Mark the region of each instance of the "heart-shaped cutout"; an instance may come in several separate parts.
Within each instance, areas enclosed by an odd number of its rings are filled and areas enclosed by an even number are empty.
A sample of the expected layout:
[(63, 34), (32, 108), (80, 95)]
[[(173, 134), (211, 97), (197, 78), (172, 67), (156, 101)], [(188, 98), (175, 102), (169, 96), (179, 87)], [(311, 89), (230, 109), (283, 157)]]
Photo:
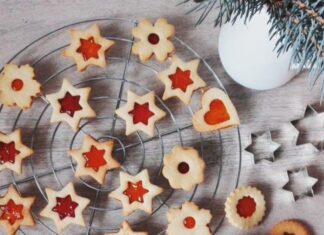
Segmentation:
[(223, 102), (219, 99), (214, 99), (210, 104), (210, 110), (204, 115), (204, 119), (207, 124), (211, 125), (215, 125), (229, 120), (230, 119), (230, 115), (229, 115), (227, 110)]

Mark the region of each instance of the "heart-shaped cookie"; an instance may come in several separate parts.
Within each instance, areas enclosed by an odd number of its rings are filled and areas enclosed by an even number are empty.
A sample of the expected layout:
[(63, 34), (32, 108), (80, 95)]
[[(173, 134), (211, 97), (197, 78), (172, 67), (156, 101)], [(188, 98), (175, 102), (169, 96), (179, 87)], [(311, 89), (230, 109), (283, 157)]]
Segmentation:
[(200, 132), (205, 132), (212, 131), (238, 125), (240, 124), (239, 118), (236, 110), (234, 106), (227, 95), (221, 90), (217, 88), (212, 88), (205, 92), (202, 98), (202, 108), (195, 113), (193, 117), (193, 125), (196, 130)]

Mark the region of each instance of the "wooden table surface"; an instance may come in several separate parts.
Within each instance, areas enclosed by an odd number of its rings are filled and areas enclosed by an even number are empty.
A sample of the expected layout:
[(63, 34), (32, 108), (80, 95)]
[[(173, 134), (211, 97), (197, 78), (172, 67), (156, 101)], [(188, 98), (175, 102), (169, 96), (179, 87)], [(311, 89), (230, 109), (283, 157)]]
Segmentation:
[[(323, 119), (321, 115), (299, 123), (302, 134), (298, 137), (298, 132), (289, 122), (303, 117), (307, 104), (317, 104), (319, 99), (319, 83), (312, 91), (307, 84), (307, 74), (301, 74), (282, 87), (267, 91), (256, 91), (245, 88), (235, 83), (225, 72), (219, 59), (217, 51), (219, 28), (213, 28), (213, 23), (211, 18), (197, 28), (193, 26), (198, 15), (184, 15), (194, 4), (178, 7), (174, 6), (180, 1), (124, 0), (120, 1), (102, 0), (47, 1), (43, 0), (35, 1), (1, 1), (0, 16), (0, 64), (5, 64), (16, 52), (35, 39), (56, 28), (78, 21), (91, 18), (124, 18), (133, 19), (166, 17), (177, 29), (176, 35), (191, 46), (209, 63), (219, 76), (238, 110), (241, 119), (242, 157), (242, 166), (240, 185), (249, 185), (256, 186), (264, 192), (267, 203), (267, 211), (264, 221), (257, 227), (249, 231), (240, 231), (230, 225), (226, 219), (219, 229), (217, 234), (267, 234), (273, 225), (282, 220), (293, 218), (299, 219), (308, 224), (314, 234), (321, 234), (323, 229), (322, 219), (324, 208), (323, 177), (323, 154), (311, 144), (306, 142), (320, 143), (323, 135)], [(238, 165), (239, 148), (236, 130), (222, 132), (223, 148), (223, 167), (221, 182), (211, 208), (214, 217), (212, 228), (219, 222), (224, 214), (223, 204), (227, 195), (234, 187)], [(288, 181), (287, 171), (308, 166), (309, 175), (319, 180), (314, 187), (314, 197), (307, 197), (294, 201), (291, 192), (281, 189)], [(48, 124), (50, 109), (46, 112), (47, 117), (42, 120), (34, 140), (36, 152), (33, 158), (33, 165), (37, 174), (48, 171), (50, 166), (48, 158), (50, 137), (56, 126)], [(217, 162), (220, 144), (218, 137), (205, 135), (205, 147), (209, 153), (206, 158), (211, 167), (205, 183), (199, 190), (194, 200), (201, 206), (207, 206), (203, 202), (209, 198), (215, 186), (209, 186), (218, 178), (219, 166)], [(254, 163), (253, 156), (244, 150), (251, 142), (251, 133), (266, 132), (271, 130), (273, 141), (282, 145), (275, 155), (275, 162), (263, 161)], [(159, 212), (146, 222), (135, 226), (136, 229), (146, 229), (151, 235), (165, 230), (167, 206), (179, 206), (181, 202), (188, 200), (190, 193), (177, 192)], [(74, 133), (64, 124), (56, 135), (53, 158), (56, 169), (69, 164), (70, 160), (66, 153), (68, 144)], [(106, 213), (96, 213), (93, 223), (96, 228), (91, 230), (91, 234), (102, 234), (99, 227), (117, 228), (123, 219), (119, 210)], [(17, 125), (23, 129), (25, 142), (31, 144), (31, 134), (39, 113), (38, 107), (45, 107), (41, 100), (37, 100), (32, 110), (22, 115)], [(145, 145), (147, 159), (144, 165), (153, 177), (158, 169), (159, 162), (153, 156), (161, 153), (158, 140)], [(64, 170), (59, 176), (62, 186), (73, 179), (80, 195), (91, 197), (94, 204), (95, 193), (85, 187), (78, 179), (74, 179), (72, 170)], [(47, 61), (38, 65), (39, 80), (43, 81), (63, 64), (71, 64), (71, 60), (61, 59), (51, 62)], [(16, 63), (27, 63), (33, 61), (51, 48), (50, 43), (56, 40), (43, 42), (17, 59)], [(23, 195), (38, 194), (39, 199), (34, 210), (36, 215), (45, 204), (33, 180), (18, 186)], [(0, 116), (0, 130), (6, 132), (11, 130), (18, 110), (4, 109)], [(116, 35), (129, 38), (130, 26), (114, 22), (111, 27), (102, 23), (107, 30), (104, 35)], [(136, 174), (143, 150), (139, 148), (126, 154), (128, 160), (130, 154), (133, 159), (124, 163), (130, 171)], [(167, 102), (168, 106), (176, 113), (180, 126), (190, 121), (188, 113), (182, 113), (181, 104), (176, 102)], [(121, 204), (107, 198), (107, 193), (100, 193), (96, 207), (118, 208)], [(116, 90), (99, 85), (90, 84), (95, 90), (94, 95), (113, 95), (119, 88), (118, 83), (111, 82), (110, 87), (118, 86)], [(185, 129), (183, 136), (184, 144), (200, 147), (198, 134)], [(297, 179), (287, 186), (303, 193), (311, 182), (307, 179)], [(85, 129), (98, 138), (112, 134), (109, 129), (103, 130), (97, 124)], [(40, 179), (41, 187), (51, 187), (58, 190), (61, 186), (52, 175)], [(164, 148), (166, 152), (180, 141), (177, 134), (163, 137)], [(140, 85), (144, 76), (153, 75), (140, 75), (140, 69), (133, 68), (127, 71), (128, 78), (133, 77)], [(28, 228), (21, 229), (27, 234), (51, 234), (43, 226), (37, 223), (36, 231)], [(18, 181), (32, 175), (31, 162), (25, 161), (23, 176), (14, 176)], [(102, 115), (113, 114), (115, 102), (111, 107), (97, 105), (95, 110)], [(115, 135), (127, 143), (133, 141), (123, 137), (123, 121), (118, 121)], [(111, 71), (107, 69), (107, 74), (118, 77), (124, 65), (112, 64)], [(261, 145), (253, 150), (265, 156), (273, 146), (269, 143)], [(161, 96), (161, 84), (153, 79), (147, 85), (147, 89), (154, 89)], [(133, 224), (145, 217), (144, 213), (136, 213), (127, 219)], [(73, 226), (67, 230), (65, 234), (83, 234), (87, 231)], [(59, 88), (60, 82), (49, 84), (44, 88), (44, 92), (53, 92)], [(117, 172), (113, 172), (106, 183), (113, 189), (118, 182), (109, 179), (119, 178)], [(79, 75), (74, 69), (69, 75), (83, 79), (97, 70), (91, 68), (89, 73)], [(3, 185), (10, 182), (12, 178), (8, 172), (2, 172)], [(119, 46), (111, 54), (116, 55), (127, 52), (127, 47)], [(85, 211), (86, 224), (90, 222), (91, 208)], [(166, 120), (159, 125), (161, 130), (168, 130), (169, 127)], [(156, 180), (157, 184), (167, 188), (168, 182)], [(69, 40), (69, 34), (62, 32), (62, 40)], [(83, 138), (76, 138), (75, 146), (79, 146)], [(47, 224), (54, 227), (49, 220), (41, 219)], [(117, 158), (122, 159), (122, 154), (116, 152)], [(184, 52), (184, 57), (195, 58)], [(126, 98), (124, 90), (122, 98)], [(130, 58), (136, 60), (135, 55)], [(213, 163), (216, 163), (214, 172)]]

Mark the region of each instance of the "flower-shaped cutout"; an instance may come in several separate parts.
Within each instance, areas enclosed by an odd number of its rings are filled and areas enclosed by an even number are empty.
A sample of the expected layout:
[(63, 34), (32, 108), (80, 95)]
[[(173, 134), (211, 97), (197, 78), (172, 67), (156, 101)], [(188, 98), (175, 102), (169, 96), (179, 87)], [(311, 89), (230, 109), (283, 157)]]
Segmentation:
[(172, 97), (177, 97), (186, 104), (189, 104), (192, 96), (193, 92), (198, 89), (206, 86), (206, 84), (198, 74), (197, 69), (198, 71), (199, 61), (198, 59), (187, 62), (182, 61), (180, 58), (175, 55), (172, 58), (172, 62), (169, 68), (159, 73), (158, 72), (158, 77), (164, 84), (165, 88), (163, 96), (163, 101)]
[(203, 235), (207, 235), (211, 234), (210, 230), (208, 226), (211, 220), (212, 216), (209, 210), (204, 209), (200, 209), (197, 205), (192, 202), (185, 202), (180, 209), (176, 209), (172, 208), (167, 212), (167, 217), (169, 224), (167, 230), (167, 234), (172, 235), (182, 234)]
[(69, 47), (64, 51), (64, 56), (71, 57), (75, 60), (78, 70), (81, 71), (85, 70), (89, 65), (95, 65), (104, 68), (106, 64), (105, 52), (114, 44), (114, 41), (106, 39), (101, 36), (99, 27), (96, 23), (88, 29), (84, 31), (80, 31), (73, 29), (71, 31), (71, 43)]
[(40, 87), (41, 87), (40, 83), (35, 80), (35, 75), (34, 70), (31, 66), (27, 64), (20, 67), (14, 64), (5, 64), (3, 71), (0, 76), (0, 100), (3, 105), (8, 107), (15, 106), (25, 110), (31, 107), (34, 98), (40, 95)]
[(84, 220), (82, 214), (83, 211), (87, 206), (90, 202), (90, 200), (86, 198), (78, 196), (75, 192), (74, 185), (70, 183), (64, 187), (61, 191), (55, 191), (51, 189), (47, 188), (45, 189), (48, 199), (48, 203), (46, 207), (41, 211), (40, 215), (53, 220), (59, 232), (62, 232), (67, 226), (71, 224), (75, 224), (85, 226)]
[(113, 159), (112, 154), (114, 143), (115, 142), (111, 141), (99, 142), (95, 140), (90, 136), (86, 135), (84, 139), (82, 147), (80, 149), (70, 150), (70, 154), (77, 163), (75, 174), (76, 177), (85, 176), (90, 176), (94, 178), (98, 183), (103, 184), (105, 176), (107, 171), (115, 168), (119, 168), (120, 164), (115, 160)]
[(297, 200), (303, 198), (307, 196), (312, 197), (314, 196), (314, 192), (313, 188), (314, 186), (318, 181), (318, 179), (310, 176), (306, 167), (302, 167), (304, 168), (300, 168), (288, 171), (288, 176), (289, 180), (286, 185), (282, 188), (289, 191), (293, 194), (294, 200)]
[(175, 146), (169, 154), (165, 155), (163, 161), (164, 164), (162, 172), (163, 176), (167, 178), (172, 188), (177, 189), (183, 189), (188, 191), (192, 189), (196, 185), (204, 181), (204, 175), (205, 163), (200, 157), (198, 151), (191, 147), (187, 147)]
[(20, 226), (34, 226), (34, 221), (30, 211), (31, 211), (31, 207), (35, 200), (35, 197), (21, 197), (14, 187), (15, 186), (10, 186), (7, 192), (4, 196), (0, 198), (0, 225), (3, 226), (7, 234), (11, 235), (15, 233)]
[(51, 119), (52, 123), (64, 121), (68, 123), (75, 131), (77, 130), (81, 119), (84, 118), (92, 118), (96, 116), (94, 111), (88, 103), (88, 99), (90, 94), (91, 88), (89, 87), (81, 88), (79, 89), (74, 87), (69, 81), (65, 79), (59, 92), (52, 94), (46, 96), (46, 98), (49, 102), (53, 108), (53, 113)]
[(275, 158), (275, 154), (281, 145), (273, 141), (271, 131), (265, 131), (267, 132), (257, 133), (252, 133), (251, 136), (251, 144), (250, 144), (244, 149), (248, 152), (252, 154), (254, 158), (254, 162), (257, 163), (262, 160), (267, 160), (273, 162), (274, 162)]
[(150, 59), (153, 54), (154, 54), (157, 60), (161, 62), (165, 61), (170, 53), (172, 53), (175, 49), (174, 45), (169, 39), (174, 36), (175, 32), (175, 27), (167, 22), (167, 20), (163, 18), (159, 18), (153, 25), (148, 19), (144, 19), (139, 22), (138, 26), (133, 29), (132, 32), (133, 36), (139, 40), (135, 42), (132, 48), (132, 52), (137, 55), (138, 55), (141, 61), (144, 62)]
[(270, 232), (270, 235), (288, 235), (292, 234), (297, 235), (310, 235), (310, 233), (308, 229), (305, 225), (300, 222), (296, 220), (286, 220), (279, 223), (272, 228)]
[(33, 150), (29, 148), (22, 143), (21, 130), (22, 129), (18, 129), (13, 132), (9, 134), (5, 134), (0, 132), (0, 171), (1, 171), (7, 168), (17, 173), (17, 174), (21, 174), (22, 172), (22, 160), (27, 157), (31, 156), (33, 154)]
[(227, 95), (221, 90), (217, 88), (212, 88), (203, 94), (201, 104), (202, 108), (195, 113), (193, 117), (193, 125), (196, 130), (200, 132), (204, 132), (213, 131), (221, 129), (239, 125), (240, 123), (238, 115), (236, 110), (233, 104)]
[(105, 235), (126, 235), (124, 234), (129, 235), (146, 235), (149, 233), (145, 232), (134, 232), (130, 226), (127, 222), (123, 222), (122, 227), (119, 231), (120, 232), (114, 233), (110, 233)]
[(261, 191), (254, 187), (240, 187), (230, 194), (230, 195), (227, 199), (225, 204), (225, 208), (226, 216), (230, 223), (234, 226), (241, 229), (249, 229), (254, 227), (258, 225), (262, 220), (265, 214), (266, 209), (265, 204), (265, 200), (263, 195)]
[(149, 179), (148, 171), (145, 169), (141, 171), (141, 172), (134, 176), (128, 174), (120, 171), (120, 184), (119, 188), (109, 194), (109, 196), (117, 200), (121, 201), (123, 208), (123, 212), (125, 216), (130, 214), (136, 210), (142, 210), (148, 213), (152, 213), (152, 201), (154, 197), (163, 192), (162, 188), (152, 184)]
[(155, 94), (153, 91), (146, 94), (142, 96), (139, 96), (132, 92), (128, 90), (127, 104), (120, 108), (115, 111), (118, 116), (125, 120), (126, 124), (126, 135), (130, 135), (136, 131), (140, 130), (144, 132), (148, 135), (152, 137), (154, 134), (154, 126), (157, 121), (163, 118), (166, 114), (165, 112), (156, 106), (155, 101)]

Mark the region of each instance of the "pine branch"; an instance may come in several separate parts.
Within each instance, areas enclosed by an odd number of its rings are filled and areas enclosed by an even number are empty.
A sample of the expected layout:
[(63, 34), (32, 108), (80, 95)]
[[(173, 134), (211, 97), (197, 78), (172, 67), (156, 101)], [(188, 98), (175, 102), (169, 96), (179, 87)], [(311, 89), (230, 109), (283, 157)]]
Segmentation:
[(270, 15), (270, 21), (271, 25), (270, 32), (270, 39), (277, 35), (278, 37), (276, 47), (279, 54), (284, 52), (291, 48), (292, 50), (292, 58), (291, 63), (299, 65), (300, 69), (307, 68), (310, 70), (309, 81), (312, 87), (319, 78), (323, 81), (322, 96), (324, 97), (324, 0), (199, 0), (199, 7), (192, 11), (204, 11), (196, 24), (201, 24), (206, 18), (209, 13), (214, 9), (218, 9), (215, 19), (215, 26), (225, 23), (232, 20), (233, 24), (239, 18), (244, 17), (245, 21), (249, 20), (251, 17), (265, 7), (267, 8)]

